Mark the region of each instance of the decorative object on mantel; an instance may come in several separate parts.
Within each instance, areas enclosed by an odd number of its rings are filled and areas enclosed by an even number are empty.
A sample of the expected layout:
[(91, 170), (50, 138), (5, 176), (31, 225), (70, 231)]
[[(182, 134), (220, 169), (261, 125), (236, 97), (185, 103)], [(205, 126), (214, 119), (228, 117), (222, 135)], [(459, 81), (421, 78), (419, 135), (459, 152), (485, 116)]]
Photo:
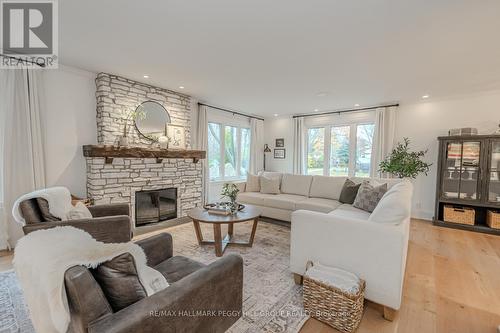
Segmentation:
[(492, 134), (496, 135), (500, 135), (500, 124), (499, 122), (498, 129)]
[(170, 141), (170, 143), (169, 148), (176, 149), (184, 149), (186, 144), (185, 143), (185, 131), (184, 127), (175, 125), (169, 125), (167, 128), (167, 135)]
[(198, 150), (169, 150), (154, 148), (132, 147), (117, 147), (109, 145), (83, 145), (83, 155), (86, 157), (105, 157), (107, 165), (113, 162), (113, 158), (156, 158), (159, 164), (165, 158), (177, 158), (184, 159), (193, 158), (193, 163), (197, 163), (199, 159), (206, 159), (206, 151)]
[(235, 214), (238, 210), (239, 207), (236, 201), (237, 195), (239, 191), (239, 190), (236, 184), (232, 183), (225, 183), (222, 188), (221, 195), (224, 198), (228, 198), (230, 201), (229, 209), (231, 214)]
[(123, 110), (126, 116), (123, 120), (124, 124), (122, 136), (119, 139), (119, 146), (123, 147), (127, 147), (129, 145), (128, 136), (128, 124), (130, 120), (133, 120), (135, 124), (137, 119), (145, 119), (146, 115), (140, 106), (135, 110), (128, 110), (130, 111)]
[(163, 135), (158, 138), (158, 142), (160, 147), (160, 149), (168, 149), (170, 139), (169, 139), (168, 135), (168, 131), (167, 124), (165, 124), (165, 126), (164, 135)]
[(404, 142), (399, 142), (396, 147), (392, 150), (391, 154), (384, 159), (379, 165), (379, 171), (382, 172), (397, 176), (399, 178), (410, 178), (414, 179), (421, 173), (428, 174), (431, 164), (425, 162), (421, 160), (427, 152), (427, 150), (411, 152), (409, 150), (410, 139), (404, 138)]
[(167, 132), (167, 125), (171, 123), (170, 113), (159, 103), (155, 101), (146, 101), (137, 106), (135, 113), (139, 115), (145, 115), (134, 118), (134, 121), (137, 132), (146, 139), (152, 142), (159, 142), (159, 138), (163, 136), (168, 136)]
[(477, 135), (478, 133), (478, 132), (477, 128), (456, 128), (454, 129), (450, 129), (448, 133), (450, 137), (451, 136), (455, 136), (470, 135)]
[(264, 152), (263, 169), (265, 172), (266, 168), (266, 153), (270, 153), (271, 151), (271, 150), (268, 145), (269, 144), (265, 144), (264, 147)]
[(283, 148), (276, 148), (278, 149), (274, 149), (274, 158), (277, 159), (285, 159), (285, 149)]

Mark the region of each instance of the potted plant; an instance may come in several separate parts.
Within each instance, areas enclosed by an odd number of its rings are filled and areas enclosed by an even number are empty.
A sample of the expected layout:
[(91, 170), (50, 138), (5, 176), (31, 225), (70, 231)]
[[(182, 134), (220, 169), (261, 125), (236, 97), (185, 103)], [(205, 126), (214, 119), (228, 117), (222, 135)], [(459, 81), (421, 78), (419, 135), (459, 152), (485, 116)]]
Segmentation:
[(127, 111), (126, 109), (123, 109), (122, 112), (125, 116), (123, 119), (124, 124), (122, 136), (119, 139), (119, 145), (125, 147), (127, 147), (129, 143), (128, 140), (128, 123), (131, 121), (136, 121), (136, 119), (144, 120), (146, 118), (146, 114), (144, 110), (143, 109), (142, 105), (139, 105), (136, 110), (131, 110)]
[(238, 205), (236, 201), (237, 195), (239, 191), (238, 187), (233, 183), (225, 183), (222, 188), (221, 196), (229, 199), (230, 201), (230, 210), (232, 214), (236, 213), (238, 209)]
[(384, 159), (379, 165), (379, 172), (389, 173), (399, 178), (410, 178), (414, 179), (421, 173), (428, 174), (431, 164), (424, 162), (422, 159), (427, 152), (427, 150), (415, 151), (409, 151), (410, 140), (405, 137), (403, 142), (399, 142), (396, 147), (392, 150), (391, 154)]

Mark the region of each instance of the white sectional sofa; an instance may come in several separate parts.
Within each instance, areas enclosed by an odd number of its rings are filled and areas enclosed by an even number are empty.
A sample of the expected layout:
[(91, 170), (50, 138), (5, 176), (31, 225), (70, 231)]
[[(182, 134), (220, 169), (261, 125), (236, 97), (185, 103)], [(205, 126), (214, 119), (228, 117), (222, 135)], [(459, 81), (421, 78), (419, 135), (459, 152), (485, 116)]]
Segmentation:
[(408, 244), (412, 188), (411, 182), (395, 179), (349, 178), (355, 182), (366, 180), (380, 184), (387, 183), (389, 189), (371, 214), (347, 204), (341, 204), (338, 200), (344, 183), (347, 177), (335, 177), (313, 176), (268, 173), (264, 176), (281, 177), (281, 194), (264, 194), (257, 192), (245, 192), (244, 184), (240, 185), (239, 201), (257, 206), (262, 209), (262, 215), (280, 220), (291, 221), (291, 242), (290, 265), (291, 271), (296, 274), (297, 280), (304, 274), (307, 261), (311, 260), (327, 265), (344, 269), (356, 274), (366, 281), (365, 298), (384, 306), (384, 317), (391, 320), (396, 310), (400, 309)]

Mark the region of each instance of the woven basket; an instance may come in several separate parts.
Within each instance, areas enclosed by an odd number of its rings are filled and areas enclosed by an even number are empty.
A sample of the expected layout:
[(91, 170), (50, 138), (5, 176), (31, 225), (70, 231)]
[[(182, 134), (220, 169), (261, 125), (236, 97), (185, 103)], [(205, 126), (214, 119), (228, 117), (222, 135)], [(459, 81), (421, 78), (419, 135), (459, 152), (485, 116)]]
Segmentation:
[(500, 211), (487, 210), (487, 223), (489, 227), (496, 229), (500, 229)]
[(456, 223), (461, 224), (474, 225), (475, 221), (475, 210), (472, 208), (464, 207), (460, 207), (445, 205), (444, 208), (444, 221), (447, 222)]
[(364, 303), (365, 281), (361, 279), (361, 286), (357, 294), (353, 295), (346, 293), (339, 289), (304, 276), (303, 281), (303, 297), (304, 309), (308, 312), (310, 316), (315, 318), (343, 332), (350, 333), (355, 332), (359, 325), (363, 315)]

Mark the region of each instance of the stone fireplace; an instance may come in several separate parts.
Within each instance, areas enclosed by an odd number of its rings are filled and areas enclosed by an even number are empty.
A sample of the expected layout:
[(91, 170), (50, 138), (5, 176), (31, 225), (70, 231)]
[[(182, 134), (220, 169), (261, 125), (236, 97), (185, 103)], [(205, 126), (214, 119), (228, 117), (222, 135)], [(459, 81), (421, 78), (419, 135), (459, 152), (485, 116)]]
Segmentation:
[[(96, 204), (123, 203), (130, 203), (132, 222), (136, 226), (154, 222), (154, 206), (158, 204), (158, 221), (171, 218), (186, 216), (190, 209), (202, 204), (203, 173), (202, 164), (197, 161), (206, 157), (204, 152), (190, 150), (190, 132), (191, 100), (189, 96), (105, 73), (99, 73), (96, 79), (97, 119), (98, 146), (83, 146), (87, 165), (87, 194)], [(149, 100), (156, 101), (165, 107), (171, 116), (172, 124), (185, 127), (187, 150), (169, 151), (161, 150), (147, 142), (135, 133), (135, 126), (129, 123), (131, 143), (129, 149), (113, 147), (117, 137), (121, 132), (124, 107), (134, 109), (143, 102)], [(145, 202), (148, 197), (151, 204), (145, 208), (136, 206)], [(140, 213), (150, 213), (149, 218)], [(175, 191), (175, 201), (172, 195)], [(168, 202), (166, 206), (160, 204)]]

